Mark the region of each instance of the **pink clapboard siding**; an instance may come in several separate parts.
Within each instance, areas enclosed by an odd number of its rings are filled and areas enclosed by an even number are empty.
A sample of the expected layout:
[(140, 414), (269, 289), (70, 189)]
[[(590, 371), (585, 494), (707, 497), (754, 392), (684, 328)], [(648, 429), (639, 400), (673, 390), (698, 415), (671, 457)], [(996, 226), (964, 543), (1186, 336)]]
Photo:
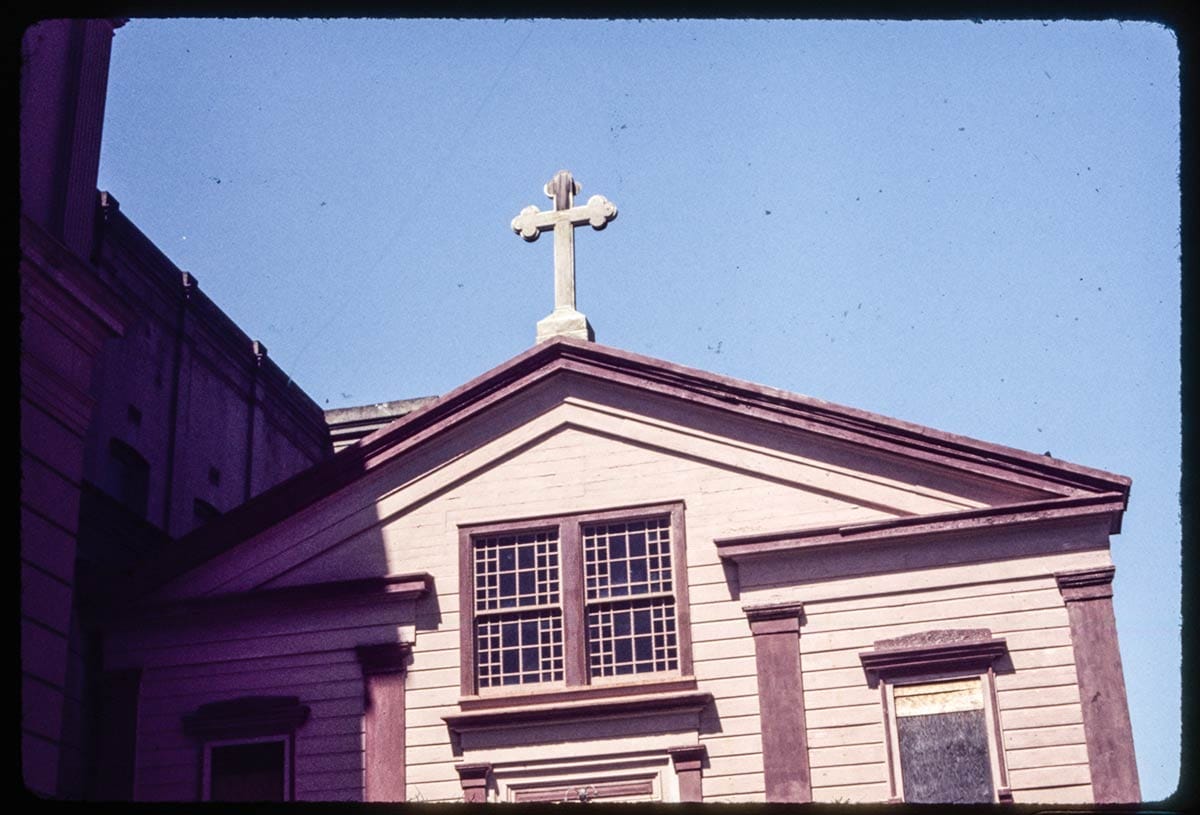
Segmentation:
[(858, 655), (875, 641), (936, 628), (987, 628), (1007, 641), (1014, 671), (996, 675), (997, 697), (1006, 759), (1015, 799), (1027, 801), (1060, 801), (1063, 788), (1070, 787), (1077, 800), (1089, 800), (1086, 747), (1081, 726), (1081, 714), (1070, 646), (1070, 631), (1065, 609), (1052, 577), (1029, 577), (908, 592), (807, 602), (800, 643), (805, 674), (805, 703), (810, 744), (809, 753), (815, 800), (870, 800), (882, 792), (886, 798), (885, 776), (875, 777), (886, 761), (883, 718), (877, 689), (867, 687)]
[(289, 615), (275, 609), (257, 610), (242, 617), (225, 614), (190, 614), (161, 627), (151, 636), (120, 638), (111, 645), (113, 658), (144, 665), (138, 715), (139, 739), (136, 794), (140, 800), (194, 800), (198, 795), (200, 746), (182, 731), (181, 718), (206, 703), (247, 696), (294, 695), (311, 708), (310, 718), (296, 731), (294, 749), (295, 795), (298, 800), (362, 800), (363, 768), (363, 678), (353, 646), (366, 642), (385, 642), (397, 638), (396, 605), (387, 603), (365, 604), (348, 599), (342, 603), (329, 602), (310, 609), (307, 614)]

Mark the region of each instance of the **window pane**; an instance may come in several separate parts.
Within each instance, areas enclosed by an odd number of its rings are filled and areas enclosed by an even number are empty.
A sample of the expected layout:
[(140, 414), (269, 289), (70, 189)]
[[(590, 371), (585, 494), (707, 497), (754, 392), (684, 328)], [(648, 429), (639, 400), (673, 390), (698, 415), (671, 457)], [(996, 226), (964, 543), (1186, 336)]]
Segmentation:
[(210, 799), (216, 801), (284, 801), (284, 745), (282, 741), (217, 746), (210, 749)]
[(582, 531), (584, 549), (586, 598), (592, 600), (672, 591), (671, 564), (670, 517), (664, 517), (642, 521), (584, 525)]
[(476, 658), (479, 688), (548, 681), (561, 681), (563, 677), (563, 631), (560, 610), (520, 612), (512, 619), (491, 617), (476, 622)]
[(675, 605), (672, 598), (596, 604), (588, 608), (587, 621), (589, 658), (591, 675), (597, 677), (678, 669), (678, 643), (675, 628)]
[(474, 542), (475, 588), (476, 611), (480, 611), (541, 605), (554, 605), (559, 603), (559, 582), (558, 539), (556, 529), (543, 531), (479, 538)]

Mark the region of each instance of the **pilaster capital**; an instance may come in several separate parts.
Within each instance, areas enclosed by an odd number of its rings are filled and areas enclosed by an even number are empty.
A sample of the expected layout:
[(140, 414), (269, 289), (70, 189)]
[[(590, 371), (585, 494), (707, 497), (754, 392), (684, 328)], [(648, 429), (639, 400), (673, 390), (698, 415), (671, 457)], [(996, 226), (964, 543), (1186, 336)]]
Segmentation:
[(742, 606), (749, 622), (752, 635), (757, 636), (766, 634), (791, 633), (799, 634), (804, 605), (800, 602), (791, 601), (785, 602)]
[(1055, 574), (1056, 583), (1065, 601), (1070, 602), (1085, 600), (1108, 598), (1112, 597), (1112, 583), (1115, 573), (1115, 566), (1106, 566), (1097, 568), (1060, 572)]
[(406, 672), (406, 661), (412, 649), (411, 643), (398, 642), (369, 645), (360, 645), (355, 648), (356, 655), (363, 673), (365, 676)]

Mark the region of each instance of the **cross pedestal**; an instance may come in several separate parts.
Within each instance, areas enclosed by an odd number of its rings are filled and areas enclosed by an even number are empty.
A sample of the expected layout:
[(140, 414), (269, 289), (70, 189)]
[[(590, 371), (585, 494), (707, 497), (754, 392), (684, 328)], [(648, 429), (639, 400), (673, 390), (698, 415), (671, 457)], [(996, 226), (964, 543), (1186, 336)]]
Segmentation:
[(617, 216), (617, 207), (601, 195), (592, 196), (584, 206), (573, 207), (574, 195), (580, 191), (580, 186), (567, 170), (561, 170), (544, 187), (544, 193), (555, 202), (555, 210), (541, 212), (535, 205), (524, 208), (511, 224), (514, 231), (528, 242), (536, 241), (542, 232), (554, 230), (555, 308), (550, 315), (538, 322), (536, 339), (539, 343), (556, 336), (566, 336), (593, 341), (594, 332), (586, 317), (576, 309), (574, 247), (574, 228), (589, 223), (595, 230), (601, 230)]

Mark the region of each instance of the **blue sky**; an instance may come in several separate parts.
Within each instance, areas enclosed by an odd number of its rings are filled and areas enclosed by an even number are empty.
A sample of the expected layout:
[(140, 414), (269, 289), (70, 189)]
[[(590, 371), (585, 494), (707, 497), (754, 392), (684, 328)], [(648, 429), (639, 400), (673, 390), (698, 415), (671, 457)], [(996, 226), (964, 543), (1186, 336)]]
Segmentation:
[(601, 193), (618, 205), (621, 216), (602, 234), (583, 229), (577, 238), (578, 301), (601, 343), (1128, 475), (1135, 482), (1123, 532), (1113, 540), (1117, 618), (1144, 796), (1163, 798), (1178, 784), (1179, 690), (1180, 245), (1178, 49), (1170, 29), (1136, 22), (132, 20), (115, 33), (99, 182), (128, 215), (325, 409), (445, 392), (533, 345), (535, 325), (553, 306), (551, 239), (527, 245), (508, 224), (528, 204), (549, 208), (541, 186), (560, 168), (572, 169), (586, 197)]

